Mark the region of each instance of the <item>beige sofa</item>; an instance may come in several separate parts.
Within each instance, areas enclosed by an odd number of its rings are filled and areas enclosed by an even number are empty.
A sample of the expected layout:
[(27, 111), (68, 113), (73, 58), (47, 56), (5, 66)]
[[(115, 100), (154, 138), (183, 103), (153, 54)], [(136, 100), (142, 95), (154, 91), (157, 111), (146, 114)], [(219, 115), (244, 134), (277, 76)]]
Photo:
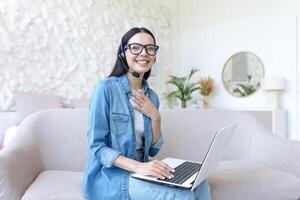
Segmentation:
[(5, 109), (0, 111), (0, 150), (14, 137), (14, 131), (24, 118), (29, 115), (35, 112), (46, 109), (69, 108), (67, 109), (78, 108), (87, 108), (89, 103), (89, 99), (84, 97), (80, 98), (71, 99), (67, 100), (60, 96), (40, 93), (34, 92), (15, 92), (12, 97), (8, 99), (7, 105)]
[[(161, 110), (162, 116), (162, 129), (165, 139), (165, 143), (158, 157), (172, 156), (180, 158), (202, 161), (217, 128), (232, 122), (238, 122), (239, 125), (229, 146), (225, 151), (224, 161), (221, 162), (218, 168), (208, 179), (211, 186), (213, 200), (288, 200), (297, 199), (300, 195), (300, 142), (285, 140), (274, 135), (258, 121), (247, 114), (231, 111), (219, 110)], [(12, 144), (0, 150), (0, 200), (13, 200), (17, 199), (28, 200), (78, 200), (83, 199), (80, 192), (80, 184), (82, 179), (87, 157), (87, 109), (55, 109), (36, 112), (23, 120), (19, 128), (17, 140)]]

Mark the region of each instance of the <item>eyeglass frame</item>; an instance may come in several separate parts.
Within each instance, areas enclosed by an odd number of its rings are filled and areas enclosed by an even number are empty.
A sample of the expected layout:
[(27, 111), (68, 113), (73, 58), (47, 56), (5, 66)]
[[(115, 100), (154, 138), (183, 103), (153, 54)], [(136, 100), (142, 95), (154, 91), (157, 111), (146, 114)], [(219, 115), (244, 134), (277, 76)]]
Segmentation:
[[(143, 49), (145, 49), (146, 53), (151, 56), (155, 56), (157, 53), (159, 49), (159, 46), (157, 45), (149, 44), (145, 45), (138, 43), (130, 43), (132, 44), (128, 44), (124, 46), (124, 50), (129, 49), (130, 53), (134, 55), (138, 55), (142, 53)], [(142, 48), (140, 52), (136, 54), (137, 53), (132, 53), (130, 46), (132, 45), (137, 45), (142, 46)], [(155, 50), (155, 54), (153, 55), (149, 54), (147, 48), (149, 46), (154, 46)]]

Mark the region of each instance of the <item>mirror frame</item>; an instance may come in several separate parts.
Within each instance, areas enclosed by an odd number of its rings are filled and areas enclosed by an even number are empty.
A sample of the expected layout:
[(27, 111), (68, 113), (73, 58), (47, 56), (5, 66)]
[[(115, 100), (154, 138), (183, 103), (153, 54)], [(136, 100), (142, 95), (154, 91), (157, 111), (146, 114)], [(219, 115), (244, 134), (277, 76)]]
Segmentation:
[(239, 54), (244, 53), (251, 54), (256, 57), (256, 58), (261, 65), (262, 67), (262, 79), (263, 79), (265, 75), (265, 71), (264, 66), (261, 60), (255, 53), (248, 51), (240, 51), (236, 53), (229, 57), (226, 61), (223, 67), (221, 77), (222, 75), (222, 80), (223, 86), (227, 92), (228, 93), (232, 96), (235, 97), (239, 98), (243, 98), (251, 96), (257, 92), (261, 87), (261, 81), (263, 80), (260, 80), (260, 84), (254, 92), (246, 96), (237, 96), (229, 92), (227, 88), (225, 86), (225, 82), (223, 76), (225, 69), (226, 66), (231, 59), (235, 56)]

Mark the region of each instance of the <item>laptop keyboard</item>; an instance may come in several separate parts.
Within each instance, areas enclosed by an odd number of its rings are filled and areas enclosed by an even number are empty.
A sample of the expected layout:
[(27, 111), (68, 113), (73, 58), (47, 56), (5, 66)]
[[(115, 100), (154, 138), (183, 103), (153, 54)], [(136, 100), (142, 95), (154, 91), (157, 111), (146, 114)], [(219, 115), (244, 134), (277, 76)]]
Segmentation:
[(168, 179), (158, 179), (163, 181), (172, 183), (181, 184), (183, 183), (189, 178), (196, 172), (200, 170), (201, 166), (202, 165), (198, 163), (190, 162), (187, 161), (183, 163), (175, 168), (174, 167), (175, 171), (174, 174), (173, 172), (174, 178)]

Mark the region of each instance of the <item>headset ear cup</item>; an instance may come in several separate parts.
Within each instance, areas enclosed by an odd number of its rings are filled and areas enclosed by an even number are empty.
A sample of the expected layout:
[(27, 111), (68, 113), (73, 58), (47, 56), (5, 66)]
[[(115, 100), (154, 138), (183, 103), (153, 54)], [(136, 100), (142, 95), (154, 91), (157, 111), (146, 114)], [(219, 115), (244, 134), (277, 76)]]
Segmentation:
[(118, 55), (119, 59), (125, 60), (124, 59), (124, 53), (121, 53)]
[(118, 56), (121, 62), (125, 64), (126, 63), (128, 62), (126, 60), (123, 52), (121, 52)]
[(124, 50), (122, 44), (122, 42), (120, 45), (120, 54), (119, 54), (124, 60), (125, 58)]

